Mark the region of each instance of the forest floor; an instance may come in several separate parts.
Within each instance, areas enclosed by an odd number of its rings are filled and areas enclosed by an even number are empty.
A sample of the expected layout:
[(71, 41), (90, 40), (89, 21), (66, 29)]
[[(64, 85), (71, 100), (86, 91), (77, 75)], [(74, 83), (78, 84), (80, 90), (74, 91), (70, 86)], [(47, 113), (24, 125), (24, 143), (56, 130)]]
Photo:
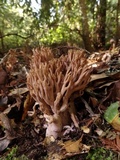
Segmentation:
[[(56, 140), (53, 138), (45, 138), (45, 121), (43, 116), (35, 102), (30, 95), (26, 85), (26, 76), (29, 71), (29, 62), (32, 57), (32, 53), (26, 53), (25, 51), (17, 50), (11, 50), (1, 59), (0, 66), (0, 160), (44, 160), (42, 159), (49, 160), (92, 160), (120, 160), (120, 130), (119, 123), (120, 125), (119, 112), (120, 92), (120, 47), (111, 50), (95, 52), (88, 56), (88, 63), (92, 66), (93, 70), (91, 75), (91, 79), (82, 97), (77, 97), (74, 101), (74, 105), (76, 106), (78, 121), (79, 119), (79, 128), (77, 128), (73, 125), (64, 127), (64, 133), (62, 137)], [(110, 124), (105, 119), (105, 111), (110, 107), (108, 106), (112, 105), (114, 109), (111, 109), (110, 114), (115, 116), (110, 116)]]

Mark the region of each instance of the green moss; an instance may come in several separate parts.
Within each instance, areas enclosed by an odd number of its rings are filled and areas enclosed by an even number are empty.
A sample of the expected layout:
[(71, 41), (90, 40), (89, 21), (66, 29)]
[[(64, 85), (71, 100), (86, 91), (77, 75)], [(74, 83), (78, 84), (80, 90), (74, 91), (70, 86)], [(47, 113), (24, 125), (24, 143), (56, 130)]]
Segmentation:
[(17, 154), (18, 147), (16, 146), (17, 147), (13, 147), (11, 151), (4, 157), (0, 158), (0, 160), (29, 160), (25, 155), (19, 156), (21, 157), (16, 157), (16, 152)]
[(115, 156), (113, 152), (109, 150), (102, 148), (95, 148), (97, 149), (92, 149), (88, 154), (86, 158), (86, 160), (113, 160)]

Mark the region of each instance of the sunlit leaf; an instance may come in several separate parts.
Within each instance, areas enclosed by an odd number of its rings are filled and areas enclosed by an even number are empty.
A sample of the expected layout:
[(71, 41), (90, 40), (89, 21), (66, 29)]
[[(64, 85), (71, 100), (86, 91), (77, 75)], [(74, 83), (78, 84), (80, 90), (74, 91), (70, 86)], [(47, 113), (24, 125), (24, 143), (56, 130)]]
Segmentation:
[(116, 103), (112, 103), (105, 112), (104, 117), (108, 123), (110, 123), (113, 127), (115, 129), (120, 131), (120, 120), (119, 113), (120, 115), (119, 110), (119, 102), (114, 102)]
[(119, 102), (118, 101), (116, 102), (111, 104), (105, 112), (104, 115), (105, 120), (109, 123), (112, 123), (113, 119), (119, 114), (118, 107), (119, 109)]

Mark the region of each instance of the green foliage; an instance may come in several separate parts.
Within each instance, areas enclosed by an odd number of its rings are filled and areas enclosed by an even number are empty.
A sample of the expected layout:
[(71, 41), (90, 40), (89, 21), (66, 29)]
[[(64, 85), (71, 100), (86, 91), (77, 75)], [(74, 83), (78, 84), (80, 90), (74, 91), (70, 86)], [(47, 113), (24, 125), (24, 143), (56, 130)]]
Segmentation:
[(14, 5), (7, 3), (1, 3), (0, 8), (1, 6), (0, 13), (0, 35), (1, 41), (0, 46), (0, 50), (12, 48), (18, 47), (24, 44), (28, 38), (26, 37), (32, 37), (34, 29), (32, 29), (33, 25), (32, 24), (34, 19), (32, 14), (29, 14), (27, 11), (27, 15), (24, 9), (28, 8), (25, 5), (24, 8), (18, 7), (17, 7)]
[[(83, 47), (83, 42), (85, 38), (83, 34), (84, 30), (82, 23), (83, 24), (85, 20), (84, 19), (81, 12), (81, 5), (78, 0), (70, 0), (72, 1), (66, 0), (67, 1), (62, 0), (58, 1), (54, 0), (40, 0), (42, 1), (35, 0), (34, 5), (31, 0), (19, 0), (15, 1), (11, 0), (1, 0), (0, 5), (0, 51), (4, 51), (6, 49), (24, 46), (26, 43), (33, 46), (38, 45), (43, 45), (41, 44), (50, 45), (56, 43), (61, 44), (59, 43), (68, 42), (71, 44), (76, 44)], [(88, 21), (90, 32), (90, 36), (94, 44), (97, 40), (96, 30), (97, 31), (98, 12), (100, 6), (99, 1), (94, 0), (92, 1), (86, 0)], [(106, 27), (106, 38), (108, 41), (115, 36), (116, 30), (116, 12), (117, 0), (113, 1), (107, 0), (107, 4)], [(35, 10), (35, 5), (37, 7)]]
[(0, 158), (0, 160), (29, 160), (25, 155), (19, 156), (21, 157), (16, 157), (16, 152), (17, 154), (18, 147), (16, 146), (17, 147), (13, 147), (11, 151), (8, 153), (6, 157), (4, 157)]
[(111, 123), (115, 117), (119, 114), (118, 107), (119, 109), (119, 102), (118, 101), (116, 102), (111, 104), (107, 109), (104, 114), (104, 117), (108, 123)]
[(11, 151), (10, 150), (10, 154), (9, 152), (8, 155), (4, 158), (0, 159), (1, 160), (12, 160), (15, 156), (17, 151), (17, 147), (13, 147)]
[(107, 150), (103, 148), (98, 148), (94, 149), (89, 152), (87, 158), (86, 156), (86, 160), (113, 160), (114, 159), (114, 155), (112, 151)]

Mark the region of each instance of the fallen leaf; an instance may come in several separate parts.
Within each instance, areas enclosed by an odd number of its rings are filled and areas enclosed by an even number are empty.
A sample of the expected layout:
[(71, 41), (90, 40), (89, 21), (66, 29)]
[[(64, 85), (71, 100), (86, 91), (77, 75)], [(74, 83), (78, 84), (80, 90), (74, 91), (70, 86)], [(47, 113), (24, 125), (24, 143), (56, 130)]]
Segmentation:
[(5, 97), (1, 97), (0, 100), (0, 112), (2, 112), (8, 107), (7, 103), (8, 101), (8, 97), (6, 95)]
[(27, 87), (23, 88), (19, 88), (11, 90), (9, 94), (7, 95), (10, 96), (17, 95), (21, 95), (27, 92), (28, 92), (28, 91)]
[(15, 135), (12, 127), (10, 121), (7, 116), (3, 113), (0, 113), (0, 119), (2, 127), (6, 130), (3, 131), (5, 132), (5, 136), (1, 138), (0, 139), (0, 152), (7, 148), (10, 143), (15, 137)]
[(119, 107), (119, 102), (118, 101), (116, 102), (111, 104), (107, 109), (104, 114), (104, 117), (107, 122), (111, 124), (113, 128), (119, 131), (120, 131), (120, 119), (119, 114), (120, 114), (118, 109)]
[(102, 129), (98, 128), (94, 131), (98, 134), (98, 135), (102, 137), (104, 134), (103, 135), (104, 131)]
[(115, 82), (112, 92), (112, 96), (111, 94), (112, 98), (114, 98), (116, 100), (120, 100), (120, 80)]
[[(115, 151), (120, 151), (120, 146), (116, 144), (119, 142), (116, 143), (117, 140), (118, 142), (118, 137), (116, 141), (116, 139), (112, 140), (110, 140), (106, 138), (102, 138), (101, 141), (105, 146), (107, 149), (111, 149)], [(120, 141), (120, 138), (119, 139)]]
[(91, 75), (91, 79), (90, 82), (101, 79), (108, 77), (105, 73), (100, 73), (102, 74), (95, 74)]
[(76, 141), (69, 140), (69, 141), (64, 142), (63, 146), (64, 145), (63, 147), (66, 151), (68, 153), (80, 153), (82, 149), (83, 145), (81, 142), (81, 138)]
[(86, 126), (82, 126), (81, 129), (84, 133), (89, 133), (90, 132), (90, 128), (89, 128)]
[(30, 95), (30, 93), (28, 93), (26, 97), (26, 100), (24, 102), (24, 109), (22, 117), (22, 120), (24, 120), (28, 114), (27, 114), (29, 110), (31, 110), (35, 102), (34, 100)]
[(111, 123), (112, 127), (117, 130), (120, 131), (120, 118), (118, 113)]
[(98, 105), (98, 100), (94, 97), (90, 97), (89, 100), (92, 106), (95, 107)]
[(6, 82), (7, 76), (8, 76), (6, 71), (0, 66), (0, 85), (4, 85)]
[(4, 138), (0, 138), (0, 152), (4, 151), (3, 150), (7, 148), (11, 141), (11, 140), (6, 138), (5, 136)]
[(2, 126), (2, 127), (11, 132), (12, 132), (12, 127), (10, 123), (10, 120), (7, 116), (7, 115), (2, 112), (1, 114), (0, 112), (0, 119)]

